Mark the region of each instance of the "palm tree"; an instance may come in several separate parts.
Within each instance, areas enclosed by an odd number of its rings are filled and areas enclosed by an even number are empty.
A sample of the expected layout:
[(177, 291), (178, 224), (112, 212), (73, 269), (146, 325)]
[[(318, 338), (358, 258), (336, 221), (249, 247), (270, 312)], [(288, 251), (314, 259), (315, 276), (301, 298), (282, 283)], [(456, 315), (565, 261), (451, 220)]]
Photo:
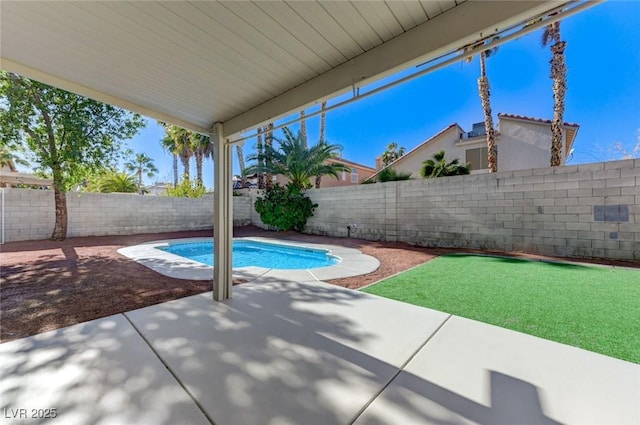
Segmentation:
[[(382, 183), (384, 182), (397, 181), (410, 180), (412, 173), (408, 172), (398, 172), (392, 168), (385, 168), (380, 171), (378, 177), (378, 181)], [(375, 180), (368, 182), (372, 183), (376, 181)]]
[(193, 139), (192, 132), (189, 131), (180, 127), (168, 125), (165, 128), (166, 135), (173, 140), (175, 147), (175, 151), (183, 165), (183, 176), (189, 180), (190, 175), (190, 158), (194, 155), (193, 148)]
[(143, 153), (137, 153), (132, 160), (130, 159), (125, 165), (126, 169), (131, 172), (134, 172), (137, 176), (137, 192), (142, 195), (142, 182), (143, 174), (146, 174), (147, 177), (153, 177), (158, 170), (153, 163), (153, 159)]
[[(335, 158), (340, 146), (324, 143), (320, 143), (308, 148), (300, 132), (296, 135), (288, 128), (284, 126), (283, 131), (285, 138), (276, 140), (280, 146), (276, 149), (272, 146), (265, 146), (263, 156), (256, 154), (251, 155), (246, 159), (257, 162), (245, 170), (247, 174), (264, 172), (283, 175), (289, 179), (291, 185), (300, 189), (311, 188), (311, 177), (329, 175), (337, 178), (342, 171), (350, 171), (350, 168), (343, 164), (337, 163), (326, 163), (328, 159)], [(260, 165), (263, 160), (265, 165)]]
[(212, 157), (213, 153), (213, 147), (208, 136), (203, 135), (196, 133), (190, 132), (189, 138), (191, 143), (191, 149), (196, 160), (197, 183), (201, 185), (203, 184), (203, 160), (206, 158)]
[[(486, 135), (487, 139), (488, 161), (488, 165), (490, 172), (496, 172), (498, 168), (497, 165), (497, 147), (495, 141), (495, 131), (492, 116), (492, 110), (490, 100), (490, 87), (488, 78), (486, 72), (486, 59), (495, 54), (499, 48), (495, 47), (487, 50), (483, 50), (479, 55), (481, 73), (478, 79), (478, 90), (481, 101), (484, 114)], [(463, 52), (467, 53), (476, 50), (485, 46), (486, 41), (484, 41), (465, 47)], [(469, 63), (473, 57), (471, 56), (465, 60)], [(492, 42), (499, 37), (494, 37), (491, 41)]]
[(427, 178), (432, 178), (448, 176), (465, 175), (469, 174), (470, 172), (467, 164), (462, 165), (457, 158), (448, 163), (445, 158), (445, 151), (441, 151), (434, 154), (431, 159), (429, 159), (423, 162), (423, 167), (421, 171), (421, 176)]
[(101, 176), (92, 184), (88, 186), (87, 190), (92, 192), (107, 193), (111, 193), (115, 192), (122, 193), (135, 193), (139, 191), (139, 186), (136, 181), (136, 178), (134, 174), (128, 174), (125, 172), (111, 172)]
[(264, 127), (265, 137), (264, 139), (265, 143), (265, 168), (266, 172), (264, 177), (265, 179), (265, 189), (270, 189), (273, 185), (273, 173), (270, 171), (271, 167), (270, 163), (271, 159), (269, 155), (266, 155), (266, 153), (269, 149), (273, 150), (273, 139), (274, 141), (273, 133), (274, 123), (270, 123)]
[(300, 132), (304, 140), (307, 141), (307, 131), (305, 115), (305, 111), (301, 109), (300, 114), (300, 119), (301, 117), (300, 124)]
[(386, 166), (393, 162), (402, 156), (405, 152), (405, 147), (399, 147), (397, 142), (392, 142), (387, 146), (386, 150), (382, 155), (382, 161), (384, 166)]
[(549, 45), (552, 53), (551, 66), (551, 76), (553, 84), (554, 111), (551, 126), (552, 136), (550, 166), (560, 166), (562, 155), (562, 127), (564, 120), (565, 98), (567, 87), (566, 77), (567, 71), (564, 54), (566, 47), (566, 42), (561, 40), (560, 25), (559, 21), (551, 24), (545, 27), (542, 36), (542, 45), (545, 46)]
[[(319, 136), (319, 144), (325, 143), (326, 121), (326, 108), (327, 102), (323, 101), (321, 104), (320, 125)], [(315, 179), (315, 188), (320, 188), (321, 184), (321, 180), (322, 176), (318, 175)]]
[(247, 183), (246, 174), (243, 172), (246, 167), (244, 158), (243, 147), (242, 143), (238, 143), (236, 146), (236, 151), (238, 159), (239, 166), (241, 171), (241, 180), (243, 189), (246, 185)]
[(162, 146), (164, 150), (170, 152), (172, 156), (173, 161), (172, 165), (173, 173), (173, 179), (174, 180), (173, 184), (175, 188), (178, 184), (178, 160), (177, 147), (175, 142), (172, 138), (167, 135), (165, 135), (161, 141)]
[[(257, 131), (257, 144), (256, 151), (257, 149), (258, 167), (264, 167), (264, 147), (262, 139), (262, 129), (260, 126)], [(258, 179), (258, 189), (265, 189), (264, 180), (264, 176), (263, 172), (257, 173)], [(243, 176), (246, 175), (245, 170), (242, 170)]]

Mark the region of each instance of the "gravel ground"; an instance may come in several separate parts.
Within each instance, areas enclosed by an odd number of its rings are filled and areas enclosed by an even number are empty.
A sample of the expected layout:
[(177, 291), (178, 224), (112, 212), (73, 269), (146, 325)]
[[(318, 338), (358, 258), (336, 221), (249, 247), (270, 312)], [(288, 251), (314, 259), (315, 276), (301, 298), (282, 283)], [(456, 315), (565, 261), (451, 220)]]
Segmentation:
[[(116, 253), (119, 248), (154, 240), (177, 238), (210, 236), (212, 231), (194, 231), (156, 234), (71, 238), (61, 242), (45, 241), (29, 241), (8, 243), (0, 247), (0, 343), (71, 325), (212, 290), (211, 282), (173, 279), (159, 274)], [(358, 249), (377, 258), (381, 264), (377, 270), (365, 275), (328, 281), (333, 284), (349, 288), (359, 288), (428, 261), (442, 254), (457, 251), (417, 247), (402, 243), (380, 242), (299, 234), (295, 232), (270, 232), (251, 226), (234, 229), (234, 236), (259, 236), (290, 240), (342, 245)], [(507, 254), (526, 257), (543, 258), (524, 254)], [(623, 264), (638, 267), (638, 264)]]

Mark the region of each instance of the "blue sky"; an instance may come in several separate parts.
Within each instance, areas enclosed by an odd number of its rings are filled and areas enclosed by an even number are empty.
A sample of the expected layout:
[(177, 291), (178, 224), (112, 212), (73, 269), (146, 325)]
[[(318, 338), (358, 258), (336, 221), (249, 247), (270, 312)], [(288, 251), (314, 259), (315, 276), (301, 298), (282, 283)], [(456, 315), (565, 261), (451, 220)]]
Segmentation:
[[(575, 151), (570, 165), (614, 159), (613, 145), (619, 143), (629, 151), (640, 141), (640, 20), (640, 1), (609, 1), (562, 21), (561, 28), (563, 38), (567, 43), (568, 90), (566, 100), (565, 121), (577, 123), (581, 125), (574, 146)], [(327, 141), (344, 146), (343, 156), (347, 159), (374, 167), (376, 157), (383, 152), (388, 144), (395, 141), (409, 150), (445, 127), (456, 122), (468, 131), (474, 122), (483, 121), (483, 113), (477, 91), (479, 64), (477, 59), (470, 63), (458, 63), (327, 113)], [(512, 42), (502, 45), (496, 55), (488, 59), (487, 70), (491, 86), (491, 97), (494, 119), (502, 112), (551, 119), (553, 111), (552, 84), (549, 74), (550, 50), (540, 46), (540, 30)], [(145, 152), (153, 158), (160, 171), (152, 180), (172, 181), (172, 159), (159, 145), (164, 132), (154, 120), (149, 120), (149, 126), (126, 144), (136, 152)], [(318, 117), (307, 120), (310, 144), (318, 139), (319, 122)], [(211, 160), (205, 163), (205, 185), (211, 188), (213, 179)], [(245, 142), (245, 155), (254, 149), (255, 139)], [(235, 172), (240, 173), (234, 154)]]

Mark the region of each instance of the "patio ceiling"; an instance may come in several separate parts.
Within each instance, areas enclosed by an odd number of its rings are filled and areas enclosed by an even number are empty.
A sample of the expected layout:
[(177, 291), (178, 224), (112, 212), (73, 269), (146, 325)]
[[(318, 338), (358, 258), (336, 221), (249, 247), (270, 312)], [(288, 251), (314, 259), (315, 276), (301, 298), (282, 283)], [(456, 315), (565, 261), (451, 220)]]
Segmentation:
[(209, 132), (215, 122), (224, 122), (224, 135), (228, 137), (301, 108), (435, 57), (556, 7), (564, 2), (538, 1), (332, 1), (260, 2), (238, 1), (220, 2), (54, 1), (19, 1), (3, 0), (0, 7), (1, 49), (1, 68), (196, 131)]

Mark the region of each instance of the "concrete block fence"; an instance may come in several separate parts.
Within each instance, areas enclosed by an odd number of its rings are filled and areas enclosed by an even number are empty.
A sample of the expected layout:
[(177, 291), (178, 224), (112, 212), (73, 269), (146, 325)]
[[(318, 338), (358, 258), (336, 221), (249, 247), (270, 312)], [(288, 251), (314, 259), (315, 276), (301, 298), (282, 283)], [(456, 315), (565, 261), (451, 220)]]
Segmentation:
[(352, 237), (371, 240), (400, 241), (424, 246), (474, 248), (507, 251), (522, 251), (539, 254), (566, 257), (588, 257), (640, 261), (640, 159), (553, 168), (534, 169), (433, 179), (422, 179), (309, 191), (309, 197), (320, 206), (305, 229), (307, 233), (346, 237), (348, 225), (356, 224), (357, 228)]
[[(347, 226), (352, 226), (351, 237), (371, 240), (400, 241), (423, 246), (470, 248), (525, 252), (565, 257), (601, 258), (640, 261), (640, 159), (562, 167), (513, 171), (434, 179), (424, 179), (312, 190), (307, 193), (319, 206), (307, 224), (305, 233), (347, 237)], [(68, 197), (69, 217), (69, 236), (146, 233), (185, 230), (208, 229), (212, 227), (213, 200), (209, 198), (192, 199), (116, 194), (69, 193)], [(48, 238), (53, 228), (54, 213), (52, 192), (20, 189), (5, 189), (5, 241)], [(234, 197), (234, 225), (254, 224), (264, 228), (253, 206), (260, 192), (250, 191), (243, 196)]]
[[(176, 231), (212, 229), (213, 201), (211, 196), (195, 199), (158, 196), (142, 196), (134, 194), (67, 193), (68, 219), (68, 237), (135, 234)], [(3, 212), (4, 238), (5, 242), (47, 239), (52, 233), (55, 219), (53, 191), (8, 188), (3, 190)], [(251, 198), (247, 197), (236, 197), (234, 204), (234, 224), (245, 225), (250, 223)]]

